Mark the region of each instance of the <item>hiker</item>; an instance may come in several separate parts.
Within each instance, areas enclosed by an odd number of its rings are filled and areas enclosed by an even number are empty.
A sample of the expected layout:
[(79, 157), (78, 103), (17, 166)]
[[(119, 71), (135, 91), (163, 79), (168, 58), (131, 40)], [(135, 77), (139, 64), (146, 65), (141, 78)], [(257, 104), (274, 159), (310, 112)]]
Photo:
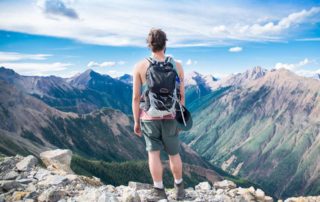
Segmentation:
[(179, 153), (180, 145), (178, 134), (179, 130), (175, 118), (175, 108), (180, 104), (185, 105), (184, 88), (184, 74), (182, 66), (179, 62), (174, 61), (173, 58), (165, 55), (167, 38), (165, 33), (160, 29), (151, 29), (147, 38), (147, 44), (151, 51), (151, 56), (138, 62), (135, 66), (133, 73), (133, 96), (132, 105), (134, 120), (134, 133), (140, 137), (143, 135), (146, 143), (146, 149), (148, 152), (149, 169), (153, 180), (153, 185), (152, 194), (160, 199), (167, 199), (163, 183), (163, 168), (160, 156), (160, 150), (163, 148), (169, 156), (169, 161), (171, 170), (174, 177), (174, 183), (176, 199), (180, 200), (185, 197), (185, 193), (182, 175), (182, 161)]

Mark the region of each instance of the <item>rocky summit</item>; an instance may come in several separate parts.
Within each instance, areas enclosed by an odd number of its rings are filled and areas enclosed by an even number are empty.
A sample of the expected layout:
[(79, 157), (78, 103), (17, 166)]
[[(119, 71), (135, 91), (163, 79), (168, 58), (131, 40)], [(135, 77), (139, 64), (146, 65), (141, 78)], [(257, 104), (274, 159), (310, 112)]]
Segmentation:
[[(73, 174), (70, 167), (70, 160), (73, 153), (69, 150), (53, 150), (39, 154), (46, 168), (41, 167), (40, 163), (35, 157), (31, 155), (24, 157), (18, 155), (13, 157), (5, 157), (1, 159), (0, 166), (0, 202), (6, 201), (47, 202), (71, 202), (80, 201), (89, 202), (93, 201), (100, 202), (132, 202), (159, 201), (151, 193), (152, 185), (136, 182), (129, 182), (127, 186), (122, 185), (116, 187), (112, 185), (105, 185), (101, 183), (100, 178), (83, 176)], [(231, 201), (248, 202), (254, 201), (269, 202), (274, 201), (272, 197), (268, 196), (260, 189), (255, 189), (254, 187), (246, 188), (237, 187), (236, 183), (226, 180), (214, 182), (213, 186), (207, 182), (202, 182), (194, 187), (186, 188), (186, 197), (184, 201), (207, 201), (226, 202)], [(286, 199), (285, 202), (304, 201), (320, 201), (320, 196), (316, 197), (303, 197)], [(169, 200), (159, 200), (162, 201), (175, 201), (174, 196), (174, 189), (165, 189)]]

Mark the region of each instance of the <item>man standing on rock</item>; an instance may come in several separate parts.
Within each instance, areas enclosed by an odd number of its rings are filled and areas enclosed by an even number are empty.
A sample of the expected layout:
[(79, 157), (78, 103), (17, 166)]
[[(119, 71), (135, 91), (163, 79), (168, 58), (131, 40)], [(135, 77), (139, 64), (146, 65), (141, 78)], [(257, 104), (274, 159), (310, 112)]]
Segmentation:
[(160, 157), (160, 149), (164, 149), (168, 153), (170, 166), (174, 179), (174, 185), (176, 193), (176, 200), (184, 199), (185, 193), (182, 176), (182, 163), (179, 152), (180, 146), (177, 123), (175, 119), (175, 110), (179, 101), (183, 106), (185, 102), (184, 93), (184, 72), (181, 64), (175, 61), (170, 57), (165, 55), (166, 45), (167, 38), (165, 32), (159, 29), (151, 29), (148, 35), (147, 42), (151, 52), (151, 56), (141, 61), (136, 64), (133, 73), (133, 96), (132, 105), (134, 120), (134, 133), (139, 136), (144, 136), (148, 153), (149, 167), (154, 184), (152, 193), (160, 199), (165, 199), (167, 198), (163, 184), (163, 169)]

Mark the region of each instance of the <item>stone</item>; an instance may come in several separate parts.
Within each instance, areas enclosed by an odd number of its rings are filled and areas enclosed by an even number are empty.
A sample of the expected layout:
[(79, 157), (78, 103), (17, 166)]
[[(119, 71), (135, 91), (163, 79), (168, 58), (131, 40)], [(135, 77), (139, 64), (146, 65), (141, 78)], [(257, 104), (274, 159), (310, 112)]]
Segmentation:
[(118, 200), (115, 196), (114, 194), (106, 192), (104, 189), (99, 189), (91, 187), (87, 187), (83, 192), (74, 198), (75, 201), (80, 202), (87, 202), (91, 201), (102, 202), (110, 202), (108, 201), (118, 202)]
[(50, 175), (48, 176), (43, 180), (38, 183), (40, 185), (48, 186), (51, 185), (58, 185), (63, 183), (69, 180), (64, 176), (56, 175)]
[(33, 155), (28, 155), (30, 156), (24, 157), (20, 162), (19, 161), (16, 165), (17, 170), (20, 171), (28, 171), (36, 165), (38, 161)]
[(255, 195), (258, 200), (264, 200), (265, 196), (265, 193), (260, 189), (258, 189), (255, 191)]
[(66, 193), (65, 192), (60, 190), (56, 190), (56, 188), (52, 187), (51, 188), (44, 190), (38, 197), (38, 201), (41, 202), (45, 202), (50, 201), (54, 202), (58, 201), (64, 197)]
[(48, 169), (58, 172), (58, 173), (73, 174), (73, 172), (70, 167), (72, 157), (72, 153), (71, 150), (65, 149), (59, 149), (55, 150), (52, 150), (44, 152), (41, 153), (40, 156), (41, 159)]
[(216, 189), (220, 189), (218, 188), (223, 189), (231, 189), (236, 188), (236, 184), (234, 182), (227, 180), (222, 180), (224, 181), (219, 181), (214, 183), (214, 188)]
[(124, 199), (121, 201), (126, 202), (141, 202), (141, 201), (140, 197), (136, 191), (126, 191), (128, 192), (124, 192), (122, 198)]
[(34, 178), (40, 181), (44, 179), (46, 177), (51, 174), (51, 172), (45, 169), (41, 168), (40, 167), (34, 176)]
[(13, 170), (11, 171), (10, 171), (3, 176), (2, 179), (5, 180), (12, 180), (16, 179), (19, 175), (18, 173)]
[(14, 189), (15, 191), (18, 188), (22, 187), (22, 185), (20, 183), (13, 180), (2, 180), (4, 181), (0, 181), (0, 186), (3, 190), (7, 192)]
[(28, 184), (33, 181), (31, 180), (33, 179), (18, 179), (20, 180), (15, 180), (18, 182), (22, 184)]
[(211, 190), (211, 184), (210, 186), (209, 182), (203, 182), (199, 183), (199, 184), (195, 186), (195, 190)]
[(255, 190), (253, 186), (252, 186), (248, 188), (248, 190), (251, 194), (255, 194)]
[(12, 196), (12, 200), (15, 201), (23, 200), (24, 197), (28, 194), (29, 194), (29, 192), (17, 191), (15, 192), (14, 192)]
[(152, 185), (150, 184), (143, 183), (137, 182), (129, 181), (128, 186), (134, 190), (148, 189), (152, 189)]
[(219, 189), (215, 192), (218, 194), (223, 194), (224, 192), (224, 190), (223, 189)]
[(264, 201), (267, 202), (273, 202), (273, 198), (269, 196), (265, 196)]
[(70, 181), (74, 181), (74, 180), (78, 179), (78, 176), (74, 174), (67, 174), (65, 177)]

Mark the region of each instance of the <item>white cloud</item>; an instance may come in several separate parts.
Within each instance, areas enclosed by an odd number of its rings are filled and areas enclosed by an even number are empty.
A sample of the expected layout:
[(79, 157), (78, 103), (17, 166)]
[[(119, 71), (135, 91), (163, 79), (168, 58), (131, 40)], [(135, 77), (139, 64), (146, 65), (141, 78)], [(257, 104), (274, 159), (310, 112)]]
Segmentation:
[(53, 55), (47, 54), (27, 54), (15, 52), (0, 52), (0, 62), (10, 62), (22, 60), (44, 60)]
[(190, 66), (191, 65), (195, 65), (199, 62), (195, 60), (188, 59), (186, 63), (186, 65)]
[(101, 63), (96, 62), (94, 61), (90, 61), (87, 65), (87, 67), (91, 68), (94, 67), (113, 67), (117, 65), (122, 65), (126, 63), (125, 61), (117, 61), (119, 62), (113, 61), (105, 61)]
[[(113, 0), (107, 1), (89, 1), (57, 0), (49, 1), (54, 5), (47, 5), (48, 0), (42, 0), (37, 4), (25, 1), (8, 3), (0, 1), (0, 6), (4, 8), (0, 13), (0, 29), (4, 30), (51, 36), (69, 38), (87, 43), (103, 45), (124, 46), (146, 46), (145, 39), (150, 28), (155, 27), (162, 28), (167, 34), (169, 39), (168, 45), (174, 47), (199, 46), (230, 45), (234, 40), (257, 41), (276, 41), (288, 38), (287, 30), (298, 29), (297, 26), (304, 23), (309, 24), (310, 18), (314, 17), (313, 22), (319, 22), (320, 18), (315, 17), (320, 11), (320, 7), (314, 7), (308, 10), (296, 10), (291, 13), (292, 9), (275, 10), (257, 6), (252, 8), (238, 4), (218, 5), (212, 2), (190, 2), (186, 4), (179, 1), (164, 1), (156, 2), (144, 0), (134, 2)], [(47, 17), (48, 14), (55, 17)]]
[(0, 66), (5, 66), (3, 67), (9, 68), (14, 70), (20, 74), (25, 75), (36, 75), (40, 76), (49, 75), (57, 75), (57, 72), (64, 72), (68, 69), (66, 68), (69, 67), (73, 65), (74, 64), (68, 63), (63, 63), (59, 62), (51, 63), (24, 63), (10, 62), (8, 63), (0, 63)]
[(296, 41), (320, 41), (320, 37), (317, 38), (317, 37), (313, 38), (308, 38), (296, 39)]
[(308, 77), (312, 77), (316, 75), (316, 74), (320, 74), (320, 70), (319, 65), (316, 61), (306, 58), (296, 63), (282, 63), (280, 62), (275, 64), (274, 68), (276, 69), (283, 68), (290, 70), (294, 72), (299, 75)]
[(276, 69), (283, 68), (288, 69), (294, 71), (298, 70), (298, 69), (311, 63), (311, 61), (307, 58), (305, 58), (305, 59), (297, 63), (289, 64), (291, 63), (280, 63), (282, 62), (276, 63), (276, 64), (274, 68)]
[(229, 48), (229, 52), (240, 52), (244, 49), (242, 47), (236, 46), (237, 47), (233, 47)]

